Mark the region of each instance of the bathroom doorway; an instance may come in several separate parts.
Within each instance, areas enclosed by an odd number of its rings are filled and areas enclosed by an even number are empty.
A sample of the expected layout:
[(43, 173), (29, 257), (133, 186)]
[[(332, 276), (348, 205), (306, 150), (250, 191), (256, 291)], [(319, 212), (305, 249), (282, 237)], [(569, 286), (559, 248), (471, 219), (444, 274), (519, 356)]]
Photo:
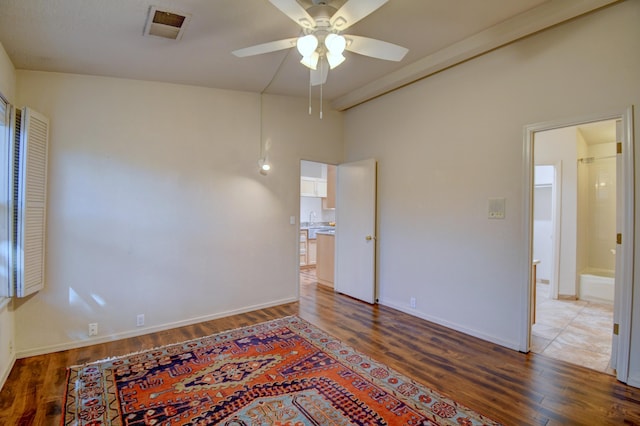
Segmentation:
[(631, 120), (633, 109), (629, 107), (620, 113), (565, 122), (542, 123), (525, 127), (525, 160), (527, 181), (525, 206), (527, 211), (529, 259), (531, 270), (526, 310), (529, 319), (527, 331), (528, 341), (522, 345), (534, 352), (614, 375), (621, 381), (626, 382), (628, 375), (631, 311), (630, 301), (633, 271), (633, 240), (634, 170)]

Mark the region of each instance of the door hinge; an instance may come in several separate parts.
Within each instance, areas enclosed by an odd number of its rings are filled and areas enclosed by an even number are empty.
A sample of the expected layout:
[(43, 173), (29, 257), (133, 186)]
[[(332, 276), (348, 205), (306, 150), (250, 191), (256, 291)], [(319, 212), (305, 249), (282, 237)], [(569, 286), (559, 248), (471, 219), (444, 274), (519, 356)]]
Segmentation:
[(615, 335), (619, 335), (619, 325), (618, 323), (614, 323), (613, 326), (613, 334)]
[(616, 244), (621, 245), (622, 243), (622, 234), (620, 233), (619, 232), (616, 236)]
[(622, 152), (622, 142), (617, 142), (616, 144), (617, 154), (621, 154)]

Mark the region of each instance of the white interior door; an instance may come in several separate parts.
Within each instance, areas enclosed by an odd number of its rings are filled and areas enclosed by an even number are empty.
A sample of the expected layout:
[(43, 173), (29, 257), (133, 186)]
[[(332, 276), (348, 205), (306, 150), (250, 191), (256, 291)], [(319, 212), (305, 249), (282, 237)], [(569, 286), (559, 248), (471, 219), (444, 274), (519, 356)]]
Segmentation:
[[(618, 240), (617, 235), (622, 235), (623, 208), (624, 181), (622, 171), (622, 160), (621, 149), (617, 149), (616, 164), (616, 236), (612, 236), (616, 243), (614, 286), (614, 301), (613, 318), (614, 328), (612, 338), (612, 343), (610, 363), (612, 369), (618, 369), (618, 348), (619, 344), (618, 335), (618, 325), (620, 324), (621, 312), (621, 304), (623, 276), (622, 259), (622, 242)], [(622, 132), (622, 125), (621, 120), (616, 120), (616, 142), (621, 148)]]
[(375, 267), (376, 247), (376, 160), (371, 159), (339, 165), (337, 171), (335, 265), (335, 277), (334, 290), (369, 303), (376, 303)]

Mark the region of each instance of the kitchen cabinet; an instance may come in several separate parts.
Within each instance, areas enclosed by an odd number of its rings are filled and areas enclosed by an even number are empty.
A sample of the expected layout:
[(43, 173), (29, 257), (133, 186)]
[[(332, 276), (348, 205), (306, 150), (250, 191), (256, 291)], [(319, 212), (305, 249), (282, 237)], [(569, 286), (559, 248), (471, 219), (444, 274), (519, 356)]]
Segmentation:
[(336, 188), (337, 170), (337, 166), (331, 165), (327, 165), (327, 184), (326, 197), (323, 201), (323, 208), (328, 209), (335, 209), (336, 205), (335, 198), (336, 200)]
[(334, 235), (319, 233), (317, 236), (317, 255), (316, 274), (318, 283), (328, 286), (333, 287), (334, 279), (334, 264), (335, 242)]
[(299, 246), (300, 260), (300, 266), (303, 267), (312, 266), (316, 265), (317, 253), (317, 248), (316, 239), (308, 239), (308, 230), (304, 229), (305, 230), (300, 230)]
[(301, 196), (315, 197), (319, 197), (323, 198), (327, 197), (327, 180), (325, 179), (319, 178), (301, 177), (301, 181), (300, 185), (301, 191)]
[(301, 190), (301, 196), (315, 196), (316, 189), (315, 180), (316, 179), (312, 178), (301, 177), (301, 182), (300, 186)]
[(300, 262), (300, 266), (306, 266), (307, 262), (307, 239), (308, 231), (306, 230), (300, 230), (299, 237), (299, 250)]
[(316, 265), (317, 257), (317, 239), (308, 239), (307, 242), (307, 265), (311, 266), (312, 265)]

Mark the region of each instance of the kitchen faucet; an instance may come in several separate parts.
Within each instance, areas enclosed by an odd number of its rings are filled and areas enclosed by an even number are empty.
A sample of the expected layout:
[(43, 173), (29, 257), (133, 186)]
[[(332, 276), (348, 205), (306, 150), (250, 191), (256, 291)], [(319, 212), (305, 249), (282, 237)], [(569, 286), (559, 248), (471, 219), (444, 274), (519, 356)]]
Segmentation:
[(315, 211), (310, 211), (309, 214), (309, 225), (313, 225), (314, 223), (313, 219), (317, 218)]

